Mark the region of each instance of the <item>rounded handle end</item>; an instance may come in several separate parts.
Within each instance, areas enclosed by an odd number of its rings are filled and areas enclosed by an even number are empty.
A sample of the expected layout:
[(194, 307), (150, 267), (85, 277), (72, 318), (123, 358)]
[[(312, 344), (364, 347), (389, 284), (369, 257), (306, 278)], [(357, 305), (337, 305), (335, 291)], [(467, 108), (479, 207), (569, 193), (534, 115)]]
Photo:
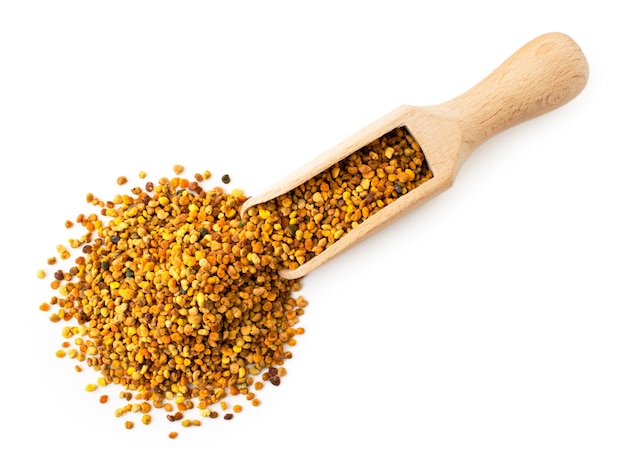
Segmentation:
[(519, 49), (483, 80), (465, 93), (443, 105), (448, 114), (458, 120), (463, 130), (464, 138), (471, 150), (492, 136), (519, 123), (556, 109), (576, 97), (587, 84), (589, 73), (588, 63), (581, 49), (575, 41), (567, 35), (557, 32), (551, 32), (539, 36)]

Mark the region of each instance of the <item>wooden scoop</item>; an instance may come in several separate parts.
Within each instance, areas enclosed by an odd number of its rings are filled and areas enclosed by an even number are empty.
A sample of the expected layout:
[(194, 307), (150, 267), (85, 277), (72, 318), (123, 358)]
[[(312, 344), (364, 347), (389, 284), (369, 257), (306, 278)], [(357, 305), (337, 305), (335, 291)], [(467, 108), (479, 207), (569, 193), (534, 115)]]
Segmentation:
[(588, 64), (579, 46), (569, 36), (559, 33), (550, 33), (539, 36), (523, 46), (483, 80), (462, 95), (442, 104), (424, 107), (402, 106), (366, 127), (244, 203), (241, 212), (242, 216), (251, 207), (279, 196), (297, 187), (397, 127), (405, 127), (421, 147), (433, 175), (431, 179), (381, 209), (320, 253), (296, 269), (279, 271), (280, 276), (287, 279), (296, 279), (302, 277), (371, 234), (394, 221), (408, 211), (424, 203), (452, 186), (458, 170), (472, 151), (490, 137), (510, 127), (559, 107), (577, 96), (585, 86), (588, 78)]

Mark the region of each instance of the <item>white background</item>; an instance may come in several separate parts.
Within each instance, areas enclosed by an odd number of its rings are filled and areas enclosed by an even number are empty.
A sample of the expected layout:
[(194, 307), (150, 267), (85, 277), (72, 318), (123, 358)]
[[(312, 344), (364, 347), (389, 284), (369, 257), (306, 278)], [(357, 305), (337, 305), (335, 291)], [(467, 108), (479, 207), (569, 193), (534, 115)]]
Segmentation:
[[(626, 346), (625, 241), (624, 55), (626, 35), (617, 2), (527, 1), (518, 3), (475, 1), (290, 2), (32, 1), (0, 2), (0, 145), (2, 181), (0, 307), (2, 311), (0, 394), (3, 398), (0, 457), (167, 457), (255, 457), (518, 458), (626, 458)], [(201, 428), (183, 430), (175, 442), (166, 437), (172, 426), (155, 413), (155, 425), (127, 431), (113, 413), (118, 389), (87, 393), (83, 385), (96, 379), (94, 373), (75, 374), (72, 362), (54, 357), (63, 338), (38, 307), (52, 292), (34, 274), (69, 236), (63, 222), (91, 209), (84, 201), (87, 191), (108, 199), (119, 190), (114, 180), (123, 173), (139, 184), (137, 173), (144, 168), (152, 179), (172, 175), (172, 164), (181, 163), (191, 172), (210, 169), (216, 178), (229, 172), (234, 186), (252, 195), (401, 104), (426, 105), (444, 102), (470, 88), (527, 41), (547, 31), (562, 31), (576, 40), (588, 57), (590, 81), (580, 96), (560, 109), (506, 131), (483, 144), (463, 166), (453, 188), (305, 278), (303, 293), (311, 303), (300, 324), (308, 330), (299, 340), (282, 386), (261, 391), (262, 406), (245, 410), (231, 422), (207, 420)], [(98, 395), (110, 392), (115, 403), (100, 406)]]

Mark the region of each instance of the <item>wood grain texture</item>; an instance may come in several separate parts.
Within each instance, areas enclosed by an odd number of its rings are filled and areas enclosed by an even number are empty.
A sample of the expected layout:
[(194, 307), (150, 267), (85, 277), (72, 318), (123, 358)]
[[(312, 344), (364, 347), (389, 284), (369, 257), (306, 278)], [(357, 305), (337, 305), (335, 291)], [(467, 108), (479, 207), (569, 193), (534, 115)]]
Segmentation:
[(316, 256), (295, 270), (281, 270), (280, 275), (285, 278), (294, 279), (302, 277), (406, 213), (451, 187), (458, 171), (468, 156), (484, 141), (510, 127), (560, 107), (578, 95), (585, 86), (588, 78), (588, 64), (579, 46), (569, 37), (561, 33), (547, 33), (536, 38), (522, 47), (485, 78), (466, 92), (445, 103), (426, 107), (402, 106), (362, 129), (259, 194), (245, 202), (241, 210), (242, 215), (251, 207), (286, 193), (397, 127), (405, 126), (420, 145), (433, 174), (433, 178), (385, 207)]

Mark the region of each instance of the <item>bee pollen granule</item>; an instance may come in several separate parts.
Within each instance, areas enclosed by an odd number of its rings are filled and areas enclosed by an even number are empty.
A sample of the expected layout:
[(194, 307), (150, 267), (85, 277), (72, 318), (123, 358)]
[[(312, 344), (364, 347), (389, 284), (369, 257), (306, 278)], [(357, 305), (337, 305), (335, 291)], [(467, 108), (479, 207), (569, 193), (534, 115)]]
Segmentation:
[[(256, 376), (266, 368), (282, 365), (292, 354), (287, 350), (306, 302), (292, 294), (300, 289), (298, 281), (281, 279), (278, 275), (279, 264), (270, 245), (261, 250), (247, 235), (247, 225), (237, 212), (246, 198), (240, 190), (230, 194), (218, 187), (205, 191), (196, 183), (175, 176), (122, 196), (101, 209), (100, 214), (76, 219), (88, 231), (76, 248), (82, 252), (69, 271), (58, 270), (54, 285), (56, 310), (50, 317), (56, 322), (74, 321), (77, 325), (64, 328), (64, 338), (82, 337), (75, 342), (74, 355), (100, 374), (97, 384), (87, 384), (87, 392), (109, 384), (119, 384), (149, 405), (164, 407), (164, 400), (173, 397), (181, 414), (197, 405), (207, 408), (229, 395), (246, 395)], [(94, 198), (91, 204), (105, 201)]]

